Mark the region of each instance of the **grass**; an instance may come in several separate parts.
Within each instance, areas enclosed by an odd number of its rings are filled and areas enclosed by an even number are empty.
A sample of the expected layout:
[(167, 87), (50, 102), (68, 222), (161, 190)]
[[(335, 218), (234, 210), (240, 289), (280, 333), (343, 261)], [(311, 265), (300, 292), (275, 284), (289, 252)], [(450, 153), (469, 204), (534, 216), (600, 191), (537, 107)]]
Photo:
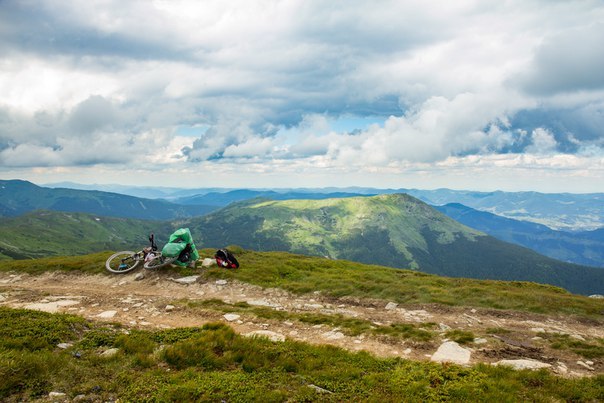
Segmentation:
[[(509, 368), (480, 365), (470, 367), (413, 362), (398, 358), (380, 359), (365, 353), (353, 353), (330, 346), (316, 346), (290, 341), (275, 343), (263, 338), (244, 338), (224, 324), (209, 324), (200, 328), (191, 328), (126, 332), (119, 327), (92, 323), (70, 315), (44, 313), (0, 307), (0, 378), (0, 400), (9, 402), (41, 400), (52, 391), (64, 392), (70, 400), (81, 394), (89, 401), (219, 401), (243, 402), (326, 401), (400, 401), (402, 397), (408, 402), (445, 401), (601, 401), (604, 397), (604, 376), (578, 379), (558, 378), (545, 371), (515, 371)], [(26, 333), (32, 335), (31, 343), (16, 345), (6, 342)], [(58, 340), (72, 343), (73, 347), (63, 350), (53, 346)], [(100, 354), (109, 348), (118, 348), (120, 352), (107, 358)], [(319, 393), (313, 386), (329, 392)]]
[(576, 339), (567, 334), (544, 333), (540, 333), (537, 335), (551, 342), (551, 348), (562, 350), (570, 350), (578, 355), (588, 359), (604, 358), (604, 338), (599, 338), (592, 341), (588, 341)]
[[(600, 321), (604, 310), (604, 301), (572, 294), (558, 287), (527, 282), (480, 280), (442, 277), (409, 270), (395, 269), (386, 267), (279, 252), (257, 252), (231, 247), (241, 264), (238, 270), (213, 269), (164, 269), (176, 274), (187, 275), (201, 273), (209, 279), (233, 279), (267, 288), (281, 288), (297, 294), (319, 291), (324, 295), (335, 297), (352, 297), (378, 299), (407, 305), (436, 303), (446, 305), (521, 311), (544, 314), (574, 315)], [(12, 271), (36, 274), (46, 271), (69, 271), (94, 274), (106, 273), (103, 264), (111, 251), (87, 255), (0, 262), (0, 271)], [(199, 252), (201, 257), (213, 256), (215, 249), (204, 249)]]

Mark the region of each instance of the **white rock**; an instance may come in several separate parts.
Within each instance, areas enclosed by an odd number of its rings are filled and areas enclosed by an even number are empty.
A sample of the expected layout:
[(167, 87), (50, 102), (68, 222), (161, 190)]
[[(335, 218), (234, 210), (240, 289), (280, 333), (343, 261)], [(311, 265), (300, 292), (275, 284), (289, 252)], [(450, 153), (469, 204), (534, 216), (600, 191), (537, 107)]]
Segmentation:
[(37, 303), (29, 304), (24, 307), (26, 309), (36, 310), (50, 313), (54, 313), (59, 312), (60, 308), (80, 304), (80, 301), (72, 300), (62, 300), (50, 302), (46, 300), (42, 300), (41, 302)]
[(441, 323), (439, 323), (439, 327), (440, 331), (444, 331), (443, 332), (451, 330), (451, 327), (445, 324)]
[(58, 348), (65, 349), (69, 348), (73, 346), (73, 344), (69, 343), (59, 343), (57, 346)]
[(487, 340), (483, 338), (475, 338), (474, 341), (475, 344), (484, 344), (488, 343), (488, 340)]
[(200, 276), (189, 276), (180, 278), (176, 279), (172, 278), (170, 279), (181, 284), (192, 284), (196, 282), (199, 277)]
[(249, 337), (263, 337), (267, 338), (272, 341), (278, 342), (282, 342), (285, 341), (285, 336), (279, 333), (273, 332), (274, 331), (262, 330), (257, 330), (244, 334), (244, 336)]
[(249, 300), (246, 302), (250, 305), (255, 306), (271, 307), (275, 308), (276, 307), (280, 307), (280, 305), (273, 303), (270, 302), (266, 300)]
[(551, 367), (551, 365), (549, 364), (534, 360), (528, 359), (519, 359), (515, 360), (502, 360), (495, 363), (492, 365), (502, 365), (509, 366), (517, 370), (530, 369), (532, 370)]
[(389, 302), (385, 307), (386, 310), (393, 310), (397, 308), (398, 306), (398, 304), (393, 302)]
[(233, 321), (237, 321), (240, 317), (241, 316), (237, 314), (227, 313), (228, 314), (224, 314), (223, 316), (227, 321), (231, 322)]
[(64, 398), (67, 396), (66, 393), (60, 392), (56, 392), (54, 391), (49, 393), (48, 397), (52, 399), (63, 398)]
[(545, 329), (543, 328), (532, 328), (530, 329), (532, 332), (539, 333), (545, 333)]
[(166, 305), (164, 309), (169, 312), (173, 311), (175, 308), (175, 306), (173, 305)]
[(113, 318), (117, 313), (117, 311), (113, 310), (109, 310), (111, 311), (105, 311), (97, 315), (96, 316), (100, 318), (104, 318), (106, 319)]
[(136, 274), (134, 278), (135, 281), (139, 281), (144, 279), (145, 277), (143, 273), (141, 272), (140, 272)]
[(203, 266), (201, 267), (210, 267), (214, 265), (216, 265), (216, 260), (211, 258), (204, 258), (201, 265)]
[(578, 340), (583, 341), (585, 341), (585, 337), (584, 339), (581, 335), (575, 334), (571, 334), (571, 337)]
[(577, 361), (577, 364), (591, 371), (595, 371), (593, 370), (595, 369), (586, 363), (582, 361)]
[(322, 336), (324, 339), (331, 340), (338, 340), (344, 338), (345, 336), (342, 332), (334, 331), (328, 331), (330, 332), (323, 333)]
[(441, 345), (435, 353), (431, 356), (431, 361), (436, 362), (450, 362), (458, 364), (468, 364), (470, 360), (471, 356), (471, 351), (462, 347), (457, 343), (453, 341), (447, 341)]
[(221, 279), (220, 280), (216, 280), (215, 284), (218, 285), (223, 286), (228, 284), (227, 280)]
[(117, 348), (111, 348), (106, 350), (102, 353), (100, 355), (104, 357), (111, 357), (115, 355), (119, 352), (119, 349)]

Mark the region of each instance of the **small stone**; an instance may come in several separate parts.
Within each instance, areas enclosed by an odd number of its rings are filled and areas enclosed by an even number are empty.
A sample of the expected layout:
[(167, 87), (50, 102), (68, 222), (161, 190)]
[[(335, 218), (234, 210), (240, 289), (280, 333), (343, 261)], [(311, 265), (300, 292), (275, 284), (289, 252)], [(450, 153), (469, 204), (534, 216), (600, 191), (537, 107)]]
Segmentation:
[(141, 272), (140, 272), (136, 274), (134, 278), (135, 281), (139, 281), (144, 279), (145, 277), (143, 273)]
[(49, 393), (48, 397), (52, 399), (63, 398), (64, 398), (67, 396), (66, 393), (53, 391)]
[(96, 316), (100, 318), (104, 318), (106, 319), (113, 318), (117, 313), (117, 311), (111, 310), (109, 311), (105, 311), (97, 315)]
[(106, 350), (102, 353), (100, 355), (104, 357), (111, 357), (115, 355), (119, 352), (119, 349), (117, 348), (111, 348)]
[(590, 366), (590, 365), (585, 362), (581, 361), (577, 361), (577, 364), (589, 370), (590, 371), (594, 371), (594, 368)]
[(475, 344), (484, 344), (488, 343), (488, 340), (487, 340), (483, 338), (475, 338), (474, 341)]
[(174, 310), (175, 308), (175, 306), (173, 305), (166, 305), (165, 307), (165, 311), (170, 312)]
[(436, 362), (450, 362), (460, 364), (468, 364), (470, 360), (471, 355), (471, 351), (466, 349), (462, 347), (457, 343), (453, 341), (447, 341), (441, 345), (435, 353), (431, 356), (431, 361)]
[(65, 349), (69, 348), (73, 346), (73, 344), (69, 343), (60, 343), (56, 346), (61, 349)]
[(216, 260), (211, 258), (204, 258), (201, 265), (203, 266), (201, 267), (210, 267), (214, 265), (216, 265)]
[(443, 332), (451, 330), (451, 327), (445, 324), (441, 323), (439, 323), (439, 327), (440, 331), (444, 331)]
[(386, 310), (393, 310), (397, 308), (398, 306), (398, 304), (393, 302), (389, 302), (385, 307)]
[(285, 341), (285, 336), (279, 333), (274, 332), (266, 330), (257, 330), (244, 334), (244, 336), (249, 337), (265, 337), (272, 341), (278, 342), (282, 342)]
[(196, 282), (199, 277), (200, 276), (186, 276), (188, 277), (177, 278), (179, 279), (169, 278), (172, 280), (178, 283), (183, 284), (192, 284)]
[(228, 284), (227, 280), (222, 279), (220, 280), (216, 280), (215, 284), (218, 285), (223, 286)]
[(241, 316), (237, 314), (227, 313), (229, 314), (224, 314), (223, 316), (226, 320), (230, 322), (235, 321), (237, 321), (240, 317)]
[(344, 338), (345, 336), (342, 332), (332, 331), (328, 331), (330, 332), (323, 333), (322, 336), (324, 339), (331, 340), (338, 340)]
[(326, 394), (331, 394), (334, 393), (326, 389), (320, 387), (313, 384), (310, 384), (307, 386), (319, 393)]
[(548, 368), (552, 366), (549, 364), (529, 359), (518, 359), (516, 360), (502, 360), (493, 364), (494, 365), (501, 365), (510, 366), (515, 369), (520, 370), (527, 369), (536, 370), (534, 369)]

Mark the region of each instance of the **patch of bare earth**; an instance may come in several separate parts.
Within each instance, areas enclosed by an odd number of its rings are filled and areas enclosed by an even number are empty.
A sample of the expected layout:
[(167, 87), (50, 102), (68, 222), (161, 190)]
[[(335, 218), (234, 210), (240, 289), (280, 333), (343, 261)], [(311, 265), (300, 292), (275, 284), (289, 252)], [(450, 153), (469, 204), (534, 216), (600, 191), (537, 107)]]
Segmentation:
[[(552, 349), (550, 343), (538, 335), (554, 333), (568, 336), (576, 340), (591, 341), (604, 337), (604, 326), (596, 321), (585, 321), (563, 316), (554, 317), (520, 312), (512, 312), (481, 308), (451, 307), (439, 305), (403, 306), (386, 301), (351, 298), (336, 299), (316, 293), (295, 295), (279, 289), (267, 289), (235, 281), (194, 279), (181, 283), (163, 272), (151, 272), (112, 276), (56, 273), (36, 275), (0, 273), (0, 305), (74, 314), (96, 321), (120, 322), (125, 328), (167, 328), (200, 326), (209, 322), (224, 321), (241, 334), (257, 333), (277, 340), (286, 338), (316, 344), (331, 344), (353, 351), (364, 350), (381, 357), (398, 357), (424, 361), (433, 360), (438, 349), (447, 341), (445, 334), (452, 330), (471, 332), (475, 337), (474, 342), (460, 347), (467, 353), (468, 363), (493, 363), (503, 360), (528, 360), (548, 364), (551, 371), (562, 376), (588, 376), (604, 373), (604, 362), (601, 358), (585, 359), (566, 349)], [(367, 320), (378, 326), (394, 324), (432, 324), (429, 329), (437, 335), (430, 342), (419, 342), (369, 334), (354, 336), (347, 335), (345, 330), (324, 325), (310, 325), (297, 320), (278, 320), (262, 318), (249, 313), (224, 314), (220, 310), (187, 308), (185, 301), (200, 301), (217, 299), (230, 304), (241, 302), (294, 314), (315, 313)]]

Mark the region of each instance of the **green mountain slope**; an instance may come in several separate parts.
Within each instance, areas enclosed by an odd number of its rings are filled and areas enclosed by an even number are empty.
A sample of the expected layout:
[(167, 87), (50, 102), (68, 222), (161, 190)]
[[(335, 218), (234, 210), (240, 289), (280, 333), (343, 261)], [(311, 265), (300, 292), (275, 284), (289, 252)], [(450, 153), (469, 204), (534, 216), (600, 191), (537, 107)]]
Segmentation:
[(604, 288), (604, 270), (569, 264), (548, 258), (522, 247), (503, 242), (462, 225), (415, 198), (404, 194), (394, 194), (371, 197), (360, 197), (343, 199), (274, 201), (257, 199), (231, 205), (207, 216), (191, 219), (188, 224), (194, 234), (200, 234), (200, 245), (218, 247), (231, 244), (258, 250), (277, 250), (378, 264), (400, 268), (410, 268), (445, 276), (490, 279), (531, 281), (559, 286), (574, 292), (584, 294), (601, 293)]
[(216, 208), (209, 206), (184, 206), (161, 200), (146, 199), (114, 193), (97, 191), (39, 187), (29, 182), (18, 180), (0, 180), (0, 216), (17, 216), (32, 211), (41, 209), (57, 211), (82, 212), (107, 216), (155, 220), (165, 220), (206, 214)]
[(72, 255), (89, 253), (99, 251), (133, 248), (137, 249), (148, 244), (147, 236), (151, 231), (155, 233), (159, 244), (162, 239), (167, 241), (171, 226), (167, 222), (148, 221), (120, 218), (113, 218), (97, 216), (83, 213), (74, 213), (43, 211), (36, 211), (19, 217), (7, 218), (0, 218), (0, 258), (23, 259), (59, 255)]

